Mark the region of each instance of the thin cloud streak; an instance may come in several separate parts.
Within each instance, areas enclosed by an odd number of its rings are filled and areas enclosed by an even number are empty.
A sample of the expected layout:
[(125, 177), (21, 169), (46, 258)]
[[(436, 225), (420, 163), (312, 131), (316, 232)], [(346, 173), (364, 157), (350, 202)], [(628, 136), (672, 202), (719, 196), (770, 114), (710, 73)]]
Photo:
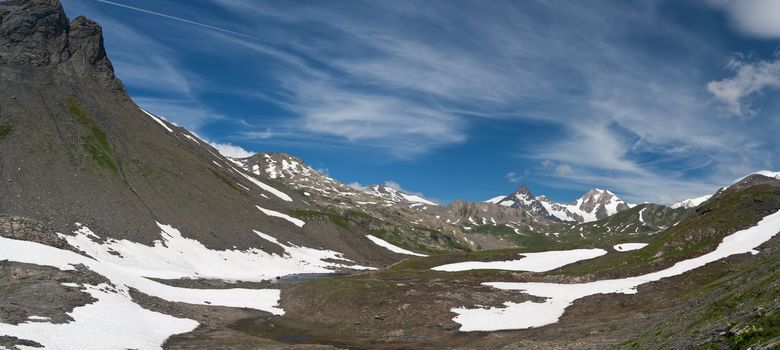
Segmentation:
[(271, 43), (271, 41), (259, 37), (238, 32), (230, 30), (187, 19), (145, 9), (137, 7), (106, 0), (95, 0), (95, 1), (106, 4), (132, 10), (165, 18), (205, 28), (250, 39)]

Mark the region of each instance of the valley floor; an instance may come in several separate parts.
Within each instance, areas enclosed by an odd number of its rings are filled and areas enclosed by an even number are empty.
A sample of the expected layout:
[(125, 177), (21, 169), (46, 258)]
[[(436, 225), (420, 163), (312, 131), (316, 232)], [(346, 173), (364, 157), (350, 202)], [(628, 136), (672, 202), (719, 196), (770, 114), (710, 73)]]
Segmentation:
[[(430, 349), (451, 348), (474, 349), (488, 348), (505, 349), (700, 348), (744, 348), (751, 343), (754, 349), (773, 349), (779, 345), (780, 274), (780, 237), (775, 237), (760, 247), (758, 255), (744, 254), (728, 258), (684, 274), (640, 286), (637, 294), (606, 294), (577, 299), (556, 324), (528, 330), (488, 332), (459, 332), (450, 309), (462, 305), (500, 306), (504, 301), (519, 302), (530, 299), (517, 293), (481, 286), (481, 282), (499, 279), (506, 281), (550, 280), (576, 282), (577, 278), (492, 270), (479, 270), (450, 273), (429, 270), (443, 260), (476, 258), (472, 255), (411, 259), (384, 270), (348, 276), (327, 277), (295, 284), (282, 284), (282, 306), (288, 313), (280, 317), (256, 310), (170, 302), (131, 290), (132, 300), (147, 310), (196, 320), (200, 325), (192, 331), (171, 337), (164, 343), (166, 349), (330, 349)], [(0, 264), (0, 290), (12, 298), (2, 298), (2, 319), (26, 319), (31, 308), (37, 315), (61, 322), (67, 320), (67, 309), (94, 301), (87, 295), (73, 291), (56, 282), (64, 280), (95, 284), (101, 283), (100, 277), (86, 270), (63, 271), (53, 268), (5, 261)], [(477, 255), (481, 260), (496, 260), (515, 255), (516, 251), (484, 252)], [(188, 288), (220, 288), (219, 283), (208, 282), (203, 285), (189, 284)], [(0, 337), (0, 345), (25, 344)]]

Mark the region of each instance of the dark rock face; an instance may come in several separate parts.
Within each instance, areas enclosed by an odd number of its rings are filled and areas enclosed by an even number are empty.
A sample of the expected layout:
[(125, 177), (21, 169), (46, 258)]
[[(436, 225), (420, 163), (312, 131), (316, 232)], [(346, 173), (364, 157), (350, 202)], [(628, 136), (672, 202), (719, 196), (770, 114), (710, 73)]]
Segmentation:
[(0, 64), (33, 65), (37, 66), (61, 63), (68, 58), (68, 31), (69, 25), (61, 4), (57, 1), (11, 1), (4, 3), (0, 9)]
[(112, 88), (121, 89), (121, 85), (114, 75), (113, 69), (104, 49), (101, 27), (95, 22), (83, 17), (79, 17), (69, 22), (59, 1), (53, 0), (34, 0), (30, 1), (11, 1), (0, 4), (0, 64), (16, 66), (22, 65), (35, 66), (66, 65), (63, 69), (71, 69), (75, 75), (92, 76), (109, 83)]
[(115, 79), (113, 68), (110, 62), (107, 58), (104, 46), (102, 34), (102, 29), (97, 23), (82, 16), (80, 16), (70, 23), (70, 29), (68, 37), (70, 56), (71, 61), (77, 69), (80, 69), (80, 73), (85, 74), (93, 73), (102, 79), (111, 80)]

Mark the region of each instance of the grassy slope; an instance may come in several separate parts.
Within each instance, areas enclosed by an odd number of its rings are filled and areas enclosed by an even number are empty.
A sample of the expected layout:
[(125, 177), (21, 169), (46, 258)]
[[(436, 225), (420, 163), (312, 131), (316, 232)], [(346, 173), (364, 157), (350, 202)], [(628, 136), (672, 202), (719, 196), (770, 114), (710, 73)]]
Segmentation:
[(706, 271), (698, 271), (689, 276), (696, 286), (685, 290), (676, 296), (681, 305), (673, 315), (654, 325), (653, 329), (647, 331), (624, 343), (620, 344), (619, 348), (681, 348), (680, 339), (688, 339), (692, 346), (698, 349), (745, 349), (759, 344), (770, 345), (769, 349), (780, 348), (780, 237), (776, 237), (761, 249), (763, 253), (757, 257), (730, 258), (726, 263), (708, 265)]
[(340, 213), (325, 212), (310, 210), (297, 210), (291, 214), (301, 219), (314, 220), (327, 220), (341, 227), (360, 226), (367, 232), (400, 247), (421, 253), (432, 254), (442, 254), (460, 251), (467, 251), (468, 248), (458, 243), (455, 239), (448, 235), (425, 227), (404, 227), (390, 222), (377, 219), (366, 213), (354, 210), (345, 211)]
[(714, 249), (724, 237), (739, 230), (753, 226), (763, 217), (780, 208), (780, 188), (766, 185), (759, 185), (747, 189), (725, 193), (719, 200), (708, 202), (678, 224), (659, 234), (644, 249), (618, 254), (609, 254), (592, 260), (586, 263), (574, 265), (560, 269), (556, 273), (572, 276), (590, 275), (596, 278), (619, 277), (656, 270), (671, 266), (674, 262), (701, 255)]

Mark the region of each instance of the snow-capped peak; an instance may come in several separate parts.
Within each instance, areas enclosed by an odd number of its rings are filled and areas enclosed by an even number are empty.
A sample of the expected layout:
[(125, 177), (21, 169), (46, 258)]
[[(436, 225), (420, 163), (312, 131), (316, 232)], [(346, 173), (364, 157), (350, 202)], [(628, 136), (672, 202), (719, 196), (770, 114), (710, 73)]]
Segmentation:
[(760, 170), (762, 171), (757, 171), (753, 173), (747, 175), (740, 178), (733, 182), (735, 183), (739, 182), (744, 179), (752, 175), (759, 175), (763, 176), (780, 180), (780, 172), (776, 172), (767, 170)]
[(506, 206), (522, 208), (547, 217), (552, 217), (562, 221), (588, 222), (597, 220), (614, 214), (620, 211), (630, 208), (630, 206), (610, 191), (596, 188), (590, 190), (578, 199), (568, 204), (555, 203), (545, 196), (534, 196), (530, 191), (527, 186), (521, 185), (518, 189), (508, 196), (502, 197), (495, 197), (486, 202)]
[(672, 205), (671, 208), (675, 209), (678, 208), (686, 208), (686, 209), (698, 207), (699, 205), (707, 200), (712, 196), (710, 195), (706, 195), (704, 196), (697, 197), (695, 198), (687, 199)]

